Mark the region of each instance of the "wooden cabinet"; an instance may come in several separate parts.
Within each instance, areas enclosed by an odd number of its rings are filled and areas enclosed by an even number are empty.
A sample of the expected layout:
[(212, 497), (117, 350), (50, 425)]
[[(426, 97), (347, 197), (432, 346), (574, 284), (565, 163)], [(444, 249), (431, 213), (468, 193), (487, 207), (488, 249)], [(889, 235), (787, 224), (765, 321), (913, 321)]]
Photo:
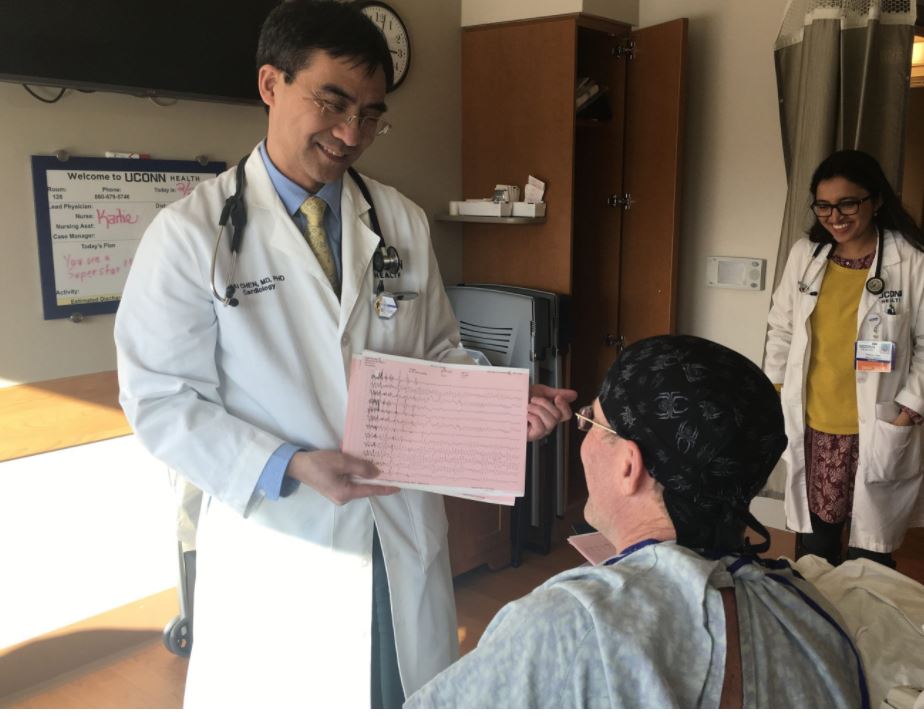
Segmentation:
[[(685, 19), (636, 31), (624, 25), (581, 14), (465, 28), (462, 43), (462, 112), (463, 190), (466, 197), (486, 196), (500, 183), (523, 185), (530, 173), (546, 182), (547, 221), (530, 225), (464, 224), (463, 281), (518, 285), (570, 295), (574, 333), (568, 361), (571, 386), (579, 392), (578, 404), (590, 403), (621, 346), (646, 336), (675, 330), (683, 109), (683, 69), (687, 24)], [(481, 544), (486, 561), (498, 562), (498, 551), (509, 550), (504, 508), (465, 502), (450, 509), (450, 545)], [(566, 492), (568, 506), (579, 510), (586, 496), (575, 430), (569, 425), (570, 458)], [(594, 104), (594, 117), (575, 116), (575, 89), (578, 78), (588, 76), (604, 87), (604, 96)], [(480, 563), (478, 553), (456, 558), (453, 565), (456, 574)]]
[(511, 535), (510, 509), (488, 504), (482, 504), (459, 498), (445, 497), (444, 501), (450, 528), (449, 542), (451, 566), (453, 577), (485, 564), (494, 569), (508, 566), (511, 561)]

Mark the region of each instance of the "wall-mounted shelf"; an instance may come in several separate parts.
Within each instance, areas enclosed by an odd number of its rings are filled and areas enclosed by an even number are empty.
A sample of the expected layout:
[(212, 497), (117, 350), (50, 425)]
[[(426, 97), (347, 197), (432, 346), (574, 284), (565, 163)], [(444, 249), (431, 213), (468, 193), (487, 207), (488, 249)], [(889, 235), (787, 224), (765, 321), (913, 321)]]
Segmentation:
[(484, 223), (507, 224), (540, 224), (545, 223), (547, 217), (508, 217), (463, 215), (438, 214), (433, 218), (438, 221), (455, 222)]

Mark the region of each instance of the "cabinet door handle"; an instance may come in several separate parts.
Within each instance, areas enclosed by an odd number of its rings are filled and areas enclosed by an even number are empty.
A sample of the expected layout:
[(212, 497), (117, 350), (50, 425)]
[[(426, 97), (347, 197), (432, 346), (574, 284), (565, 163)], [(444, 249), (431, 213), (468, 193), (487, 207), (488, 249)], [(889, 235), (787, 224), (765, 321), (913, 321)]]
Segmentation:
[(614, 208), (621, 208), (627, 211), (630, 209), (634, 201), (632, 198), (630, 193), (626, 193), (622, 194), (614, 194), (607, 198), (607, 202), (608, 206)]
[(622, 351), (625, 345), (625, 340), (623, 336), (616, 336), (608, 332), (605, 337), (605, 345), (608, 347), (615, 347), (617, 351)]

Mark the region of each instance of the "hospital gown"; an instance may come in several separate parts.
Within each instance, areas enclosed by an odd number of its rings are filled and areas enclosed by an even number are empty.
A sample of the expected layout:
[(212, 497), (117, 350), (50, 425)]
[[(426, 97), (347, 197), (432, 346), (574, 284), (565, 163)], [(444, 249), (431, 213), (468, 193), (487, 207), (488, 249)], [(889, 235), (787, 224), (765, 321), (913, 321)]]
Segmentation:
[(794, 589), (767, 576), (772, 573), (786, 578), (837, 621), (837, 611), (812, 587), (781, 562), (772, 570), (751, 561), (729, 571), (736, 558), (707, 559), (672, 542), (652, 544), (610, 566), (576, 568), (555, 576), (527, 596), (504, 607), (487, 628), (477, 648), (430, 681), (407, 700), (405, 708), (565, 708), (718, 708), (723, 684), (726, 645), (724, 608), (719, 588), (734, 584), (738, 606), (744, 706), (765, 708), (860, 707), (859, 665), (849, 642)]

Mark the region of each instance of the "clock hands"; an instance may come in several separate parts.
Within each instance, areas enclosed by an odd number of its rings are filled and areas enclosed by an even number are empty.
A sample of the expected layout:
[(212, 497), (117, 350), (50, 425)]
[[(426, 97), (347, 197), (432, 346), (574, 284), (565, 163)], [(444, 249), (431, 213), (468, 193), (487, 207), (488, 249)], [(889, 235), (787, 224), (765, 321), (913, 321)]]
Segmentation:
[(365, 15), (379, 30), (385, 38), (387, 47), (392, 60), (394, 75), (395, 86), (400, 85), (406, 75), (410, 57), (410, 46), (407, 29), (401, 19), (394, 10), (378, 0), (362, 0), (360, 4)]

